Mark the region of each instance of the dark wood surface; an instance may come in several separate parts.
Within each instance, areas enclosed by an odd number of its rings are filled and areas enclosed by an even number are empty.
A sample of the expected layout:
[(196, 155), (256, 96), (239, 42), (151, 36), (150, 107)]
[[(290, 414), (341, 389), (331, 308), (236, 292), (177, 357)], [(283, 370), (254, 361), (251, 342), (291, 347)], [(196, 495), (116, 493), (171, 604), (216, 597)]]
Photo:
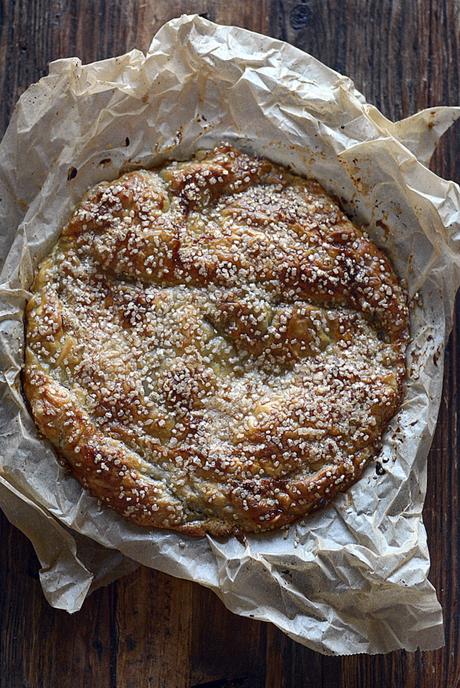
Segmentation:
[[(445, 612), (446, 648), (434, 652), (414, 653), (396, 652), (384, 657), (326, 658), (290, 641), (272, 626), (233, 616), (210, 591), (145, 568), (93, 594), (75, 616), (51, 609), (44, 600), (38, 580), (38, 562), (27, 539), (0, 515), (0, 688), (231, 688), (458, 688), (460, 684), (459, 632), (458, 443), (458, 408), (460, 336), (458, 320), (447, 351), (444, 392), (436, 436), (429, 460), (428, 494), (424, 513), (432, 559), (431, 579), (438, 591)], [(198, 12), (217, 22), (235, 24), (287, 40), (353, 78), (358, 88), (390, 118), (398, 119), (426, 106), (460, 103), (460, 2), (454, 0), (6, 0), (0, 6), (0, 131), (5, 129), (18, 96), (44, 73), (50, 60), (77, 55), (87, 62), (118, 54), (134, 47), (146, 49), (153, 33), (167, 20), (183, 13)], [(433, 161), (432, 168), (446, 178), (460, 179), (459, 125), (447, 134)]]

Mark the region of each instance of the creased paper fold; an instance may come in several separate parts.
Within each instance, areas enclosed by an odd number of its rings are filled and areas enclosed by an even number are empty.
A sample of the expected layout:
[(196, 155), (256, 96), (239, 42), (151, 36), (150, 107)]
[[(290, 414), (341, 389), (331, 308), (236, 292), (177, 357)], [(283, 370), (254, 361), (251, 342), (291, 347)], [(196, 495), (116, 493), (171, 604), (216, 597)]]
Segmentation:
[[(42, 563), (41, 584), (51, 605), (76, 612), (90, 590), (142, 564), (198, 582), (214, 590), (228, 608), (237, 613), (273, 622), (292, 638), (322, 653), (350, 654), (436, 648), (443, 644), (442, 614), (435, 592), (428, 580), (429, 558), (421, 515), (426, 486), (426, 462), (440, 402), (443, 352), (450, 325), (454, 296), (460, 281), (460, 195), (458, 186), (436, 176), (425, 167), (441, 135), (460, 114), (460, 108), (431, 108), (393, 124), (355, 90), (353, 82), (288, 44), (234, 27), (218, 26), (197, 16), (183, 16), (164, 25), (154, 38), (146, 56), (139, 51), (85, 66), (76, 57), (51, 63), (49, 74), (22, 95), (0, 148), (0, 264), (2, 268), (0, 294), (0, 504), (9, 519), (30, 538)], [(411, 299), (412, 341), (408, 354), (409, 378), (403, 407), (388, 431), (379, 461), (386, 472), (380, 476), (371, 464), (362, 480), (330, 507), (281, 532), (250, 536), (244, 544), (237, 540), (191, 539), (170, 532), (150, 531), (132, 525), (97, 503), (60, 467), (50, 446), (38, 435), (20, 391), (20, 372), (23, 361), (23, 314), (34, 269), (53, 244), (72, 209), (90, 185), (118, 177), (121, 170), (158, 163), (167, 158), (183, 158), (223, 140), (291, 166), (296, 172), (318, 179), (390, 255), (400, 276), (406, 280)]]

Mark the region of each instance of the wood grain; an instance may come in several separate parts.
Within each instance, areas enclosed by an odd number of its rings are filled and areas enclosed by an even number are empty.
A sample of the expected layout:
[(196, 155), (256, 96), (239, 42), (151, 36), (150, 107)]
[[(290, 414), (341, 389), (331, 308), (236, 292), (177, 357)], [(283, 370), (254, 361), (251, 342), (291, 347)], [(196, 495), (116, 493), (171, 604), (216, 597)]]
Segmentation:
[(63, 611), (51, 610), (42, 594), (38, 578), (38, 562), (29, 541), (2, 517), (0, 525), (0, 688), (29, 688), (48, 687), (70, 688), (74, 686), (110, 686), (110, 676), (111, 641), (110, 641), (114, 586), (97, 591), (86, 603), (84, 614), (70, 616)]
[(153, 577), (148, 570), (143, 568), (119, 582), (116, 587), (116, 623), (112, 630), (114, 638), (114, 665), (111, 684), (128, 688), (136, 688), (140, 685), (145, 686), (172, 688), (182, 688), (190, 684), (190, 663), (193, 628), (193, 612), (192, 599), (194, 586), (190, 582), (174, 579), (158, 572)]
[(224, 676), (234, 680), (240, 686), (251, 688), (262, 688), (265, 681), (265, 670), (264, 663), (266, 626), (262, 623), (239, 617), (237, 626), (234, 615), (225, 609), (215, 594), (194, 585), (193, 594), (193, 629), (191, 661), (191, 686), (196, 687), (211, 681), (217, 681)]
[[(458, 317), (446, 356), (444, 392), (437, 431), (429, 462), (428, 494), (424, 513), (433, 565), (430, 576), (438, 591), (445, 611), (447, 646), (440, 651), (410, 654), (399, 651), (386, 656), (338, 658), (323, 657), (289, 640), (272, 626), (232, 616), (212, 593), (192, 584), (143, 569), (92, 595), (78, 614), (72, 617), (48, 607), (38, 583), (38, 563), (29, 542), (0, 515), (0, 688), (138, 688), (311, 688), (460, 688), (459, 625), (459, 543), (458, 520), (459, 482), (458, 411), (460, 336)], [(86, 63), (136, 48), (146, 49), (154, 32), (167, 20), (183, 13), (198, 12), (217, 22), (234, 24), (287, 40), (353, 78), (358, 88), (390, 118), (399, 119), (427, 106), (460, 103), (460, 2), (454, 0), (168, 0), (4, 0), (0, 7), (0, 133), (5, 129), (17, 98), (28, 85), (46, 73), (49, 60), (78, 54)], [(447, 134), (433, 159), (432, 168), (444, 177), (460, 180), (459, 125)]]

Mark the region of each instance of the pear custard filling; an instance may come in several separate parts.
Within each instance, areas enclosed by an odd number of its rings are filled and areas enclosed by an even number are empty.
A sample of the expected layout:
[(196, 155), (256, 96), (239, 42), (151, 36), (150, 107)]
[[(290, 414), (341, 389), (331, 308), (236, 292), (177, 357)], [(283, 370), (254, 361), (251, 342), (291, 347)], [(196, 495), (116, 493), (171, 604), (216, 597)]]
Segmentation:
[(367, 463), (378, 455), (385, 429), (400, 406), (406, 369), (405, 356), (409, 330), (407, 298), (387, 257), (352, 223), (316, 181), (304, 179), (271, 162), (222, 145), (184, 162), (169, 162), (159, 169), (134, 171), (90, 189), (71, 217), (50, 255), (40, 264), (27, 308), (24, 388), (37, 426), (82, 485), (105, 504), (140, 526), (172, 529), (196, 536), (266, 531), (287, 525), (326, 503), (358, 479)]

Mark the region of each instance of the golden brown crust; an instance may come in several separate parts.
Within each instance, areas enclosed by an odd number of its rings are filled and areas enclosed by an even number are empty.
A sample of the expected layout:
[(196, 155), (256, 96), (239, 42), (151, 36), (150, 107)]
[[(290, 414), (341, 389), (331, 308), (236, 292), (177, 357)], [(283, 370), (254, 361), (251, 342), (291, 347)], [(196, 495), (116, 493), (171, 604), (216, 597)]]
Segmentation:
[(408, 328), (406, 298), (387, 258), (343, 213), (317, 182), (301, 178), (266, 160), (251, 157), (224, 145), (184, 163), (171, 163), (156, 171), (136, 171), (92, 189), (75, 211), (51, 255), (39, 266), (27, 312), (27, 340), (24, 385), (36, 423), (84, 486), (105, 503), (139, 525), (169, 528), (197, 536), (269, 530), (289, 523), (324, 504), (359, 478), (367, 461), (379, 451), (383, 431), (401, 402)]

